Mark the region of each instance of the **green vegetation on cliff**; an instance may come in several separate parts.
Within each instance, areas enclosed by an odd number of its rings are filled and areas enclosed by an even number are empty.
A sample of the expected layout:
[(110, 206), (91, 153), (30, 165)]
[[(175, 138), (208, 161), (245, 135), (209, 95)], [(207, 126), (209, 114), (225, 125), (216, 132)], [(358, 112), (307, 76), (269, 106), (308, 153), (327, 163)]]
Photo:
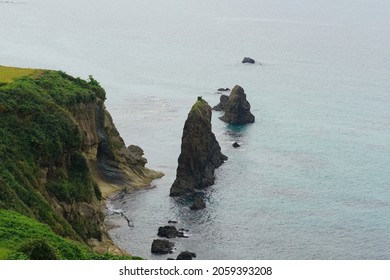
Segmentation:
[[(60, 71), (23, 69), (0, 66), (0, 258), (16, 256), (15, 253), (23, 252), (17, 256), (29, 257), (15, 245), (29, 242), (40, 248), (46, 248), (48, 253), (53, 249), (57, 258), (98, 258), (86, 245), (90, 239), (101, 241), (105, 232), (102, 223), (104, 218), (100, 208), (101, 194), (99, 188), (92, 178), (83, 149), (84, 136), (74, 119), (71, 112), (76, 105), (96, 103), (103, 104), (105, 97), (105, 91), (91, 76), (89, 81), (72, 77)], [(80, 252), (67, 251), (69, 246)], [(81, 213), (87, 213), (95, 218), (88, 218)], [(42, 242), (44, 236), (48, 237)]]
[[(63, 238), (53, 232), (48, 225), (43, 224), (31, 218), (24, 216), (13, 211), (4, 210), (0, 209), (0, 259), (70, 259), (74, 260), (85, 259), (119, 259), (119, 257), (108, 254), (99, 254), (95, 253), (87, 246), (74, 241)], [(123, 257), (122, 255), (121, 259), (131, 259), (131, 257)]]

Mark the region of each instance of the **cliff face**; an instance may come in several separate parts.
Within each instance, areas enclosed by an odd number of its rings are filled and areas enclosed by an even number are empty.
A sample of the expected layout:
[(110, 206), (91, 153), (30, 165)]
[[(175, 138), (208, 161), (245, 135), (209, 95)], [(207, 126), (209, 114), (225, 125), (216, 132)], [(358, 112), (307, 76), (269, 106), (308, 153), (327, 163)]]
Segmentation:
[(215, 180), (214, 171), (228, 158), (221, 153), (221, 149), (211, 129), (211, 108), (206, 101), (198, 97), (198, 101), (193, 106), (184, 125), (181, 148), (181, 153), (178, 159), (178, 163), (176, 179), (170, 190), (170, 196), (178, 196), (193, 193), (197, 190), (213, 185)]
[(30, 75), (0, 86), (0, 185), (0, 208), (14, 211), (49, 225), (54, 233), (87, 244), (100, 253), (108, 252), (122, 254), (121, 250), (114, 245), (108, 236), (104, 223), (104, 215), (102, 211), (102, 198), (113, 191), (136, 188), (148, 185), (152, 180), (164, 175), (144, 167), (147, 161), (142, 156), (142, 149), (136, 146), (126, 147), (104, 105), (105, 92), (93, 78), (87, 81), (72, 77), (62, 72), (39, 70)]
[[(251, 106), (250, 105), (246, 98), (246, 95), (243, 88), (237, 85), (232, 89), (232, 90), (227, 101), (223, 104), (225, 113), (220, 119), (225, 122), (235, 124), (241, 124), (254, 123), (255, 119), (254, 115), (250, 111)], [(220, 103), (222, 105), (222, 99)]]
[(226, 108), (228, 104), (229, 98), (229, 96), (222, 94), (220, 97), (220, 103), (213, 107), (212, 109), (216, 111), (224, 111)]
[(84, 139), (82, 148), (85, 155), (89, 162), (92, 174), (95, 180), (99, 185), (105, 198), (111, 192), (120, 189), (132, 190), (136, 188), (147, 186), (152, 180), (163, 176), (163, 174), (144, 167), (148, 160), (142, 157), (143, 151), (140, 147), (132, 145), (126, 148), (125, 144), (114, 124), (112, 117), (106, 109), (102, 101), (98, 101), (85, 104), (79, 104), (71, 109), (75, 121), (79, 127)]
[[(114, 124), (112, 117), (106, 109), (102, 100), (98, 100), (85, 104), (81, 103), (70, 108), (72, 118), (77, 125), (82, 136), (81, 152), (88, 161), (88, 168), (93, 181), (97, 183), (104, 199), (111, 193), (120, 190), (124, 190), (129, 191), (149, 185), (153, 179), (160, 178), (163, 174), (145, 167), (147, 160), (142, 156), (143, 152), (141, 148), (133, 145), (126, 148), (125, 143), (121, 137)], [(61, 214), (68, 219), (75, 219), (80, 220), (85, 228), (92, 228), (98, 234), (88, 239), (87, 243), (98, 251), (102, 253), (106, 252), (121, 253), (119, 249), (114, 246), (110, 238), (108, 237), (104, 223), (104, 218), (100, 201), (93, 199), (87, 203), (83, 202), (74, 202), (70, 204), (64, 202), (60, 203), (61, 207), (57, 207)]]

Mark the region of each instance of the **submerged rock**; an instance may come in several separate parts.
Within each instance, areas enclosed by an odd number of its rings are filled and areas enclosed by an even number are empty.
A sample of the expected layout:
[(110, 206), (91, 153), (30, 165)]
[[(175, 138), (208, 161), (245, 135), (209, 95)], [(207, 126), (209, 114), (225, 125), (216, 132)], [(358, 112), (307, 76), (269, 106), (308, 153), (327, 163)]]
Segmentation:
[(193, 205), (189, 208), (192, 210), (200, 210), (206, 208), (206, 205), (203, 198), (200, 194), (196, 194), (194, 198), (194, 200)]
[(214, 184), (215, 178), (214, 171), (228, 158), (221, 153), (221, 149), (217, 140), (211, 129), (211, 117), (212, 111), (207, 102), (199, 96), (197, 101), (193, 106), (184, 125), (180, 155), (178, 159), (178, 165), (176, 174), (176, 178), (170, 190), (170, 196), (180, 196), (193, 193), (198, 189), (204, 188)]
[(196, 258), (196, 254), (188, 251), (184, 251), (180, 253), (176, 259), (177, 260), (193, 260), (191, 259)]
[(223, 94), (223, 95), (220, 96), (220, 103), (213, 107), (212, 109), (216, 111), (224, 111), (226, 108), (228, 103), (229, 97), (229, 96)]
[(243, 88), (237, 85), (236, 85), (229, 96), (225, 109), (225, 113), (220, 119), (225, 122), (233, 124), (241, 124), (254, 123), (255, 119), (254, 115), (250, 111), (251, 106), (250, 105), (246, 98), (246, 95)]
[(152, 244), (151, 251), (152, 253), (157, 254), (165, 254), (172, 253), (172, 248), (173, 250), (174, 243), (167, 240), (155, 239)]
[(244, 60), (243, 58), (242, 63), (247, 63), (254, 64), (255, 62), (255, 60), (249, 57), (244, 57)]
[(230, 89), (228, 88), (219, 88), (217, 91), (221, 92), (226, 91), (230, 91)]

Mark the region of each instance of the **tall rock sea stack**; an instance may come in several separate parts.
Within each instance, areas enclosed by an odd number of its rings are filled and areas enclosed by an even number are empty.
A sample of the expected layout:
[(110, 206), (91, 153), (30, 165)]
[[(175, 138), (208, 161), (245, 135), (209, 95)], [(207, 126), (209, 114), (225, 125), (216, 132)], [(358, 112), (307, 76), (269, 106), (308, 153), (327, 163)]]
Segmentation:
[(224, 105), (225, 114), (220, 118), (222, 121), (233, 124), (241, 124), (254, 123), (255, 119), (254, 115), (250, 111), (251, 106), (250, 105), (246, 98), (246, 95), (243, 88), (237, 85), (232, 89), (232, 90), (226, 105)]
[(198, 189), (204, 188), (214, 184), (215, 178), (214, 171), (228, 158), (221, 153), (221, 149), (211, 129), (211, 117), (212, 111), (207, 102), (199, 96), (197, 101), (193, 106), (184, 125), (181, 148), (181, 153), (178, 159), (178, 163), (176, 179), (171, 187), (170, 192), (170, 196), (180, 196), (193, 193)]

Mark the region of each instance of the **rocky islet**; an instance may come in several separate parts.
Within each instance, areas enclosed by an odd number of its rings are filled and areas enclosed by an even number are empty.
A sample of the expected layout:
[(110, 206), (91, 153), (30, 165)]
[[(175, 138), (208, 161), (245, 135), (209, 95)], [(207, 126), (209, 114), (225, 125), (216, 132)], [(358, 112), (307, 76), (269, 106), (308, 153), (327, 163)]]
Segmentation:
[[(219, 118), (223, 121), (232, 124), (246, 124), (255, 122), (255, 116), (250, 112), (251, 107), (250, 103), (246, 100), (246, 95), (243, 88), (237, 84), (232, 90), (227, 100), (224, 98), (223, 102), (220, 103), (218, 108), (223, 107), (225, 114)], [(222, 101), (222, 95), (221, 98)]]
[(212, 110), (208, 103), (203, 98), (199, 97), (191, 109), (189, 113), (183, 129), (181, 152), (178, 159), (178, 165), (176, 174), (176, 178), (170, 190), (170, 196), (181, 196), (193, 194), (198, 190), (202, 189), (214, 184), (215, 178), (214, 171), (228, 158), (221, 152), (221, 148), (214, 134), (211, 129), (211, 118)]

